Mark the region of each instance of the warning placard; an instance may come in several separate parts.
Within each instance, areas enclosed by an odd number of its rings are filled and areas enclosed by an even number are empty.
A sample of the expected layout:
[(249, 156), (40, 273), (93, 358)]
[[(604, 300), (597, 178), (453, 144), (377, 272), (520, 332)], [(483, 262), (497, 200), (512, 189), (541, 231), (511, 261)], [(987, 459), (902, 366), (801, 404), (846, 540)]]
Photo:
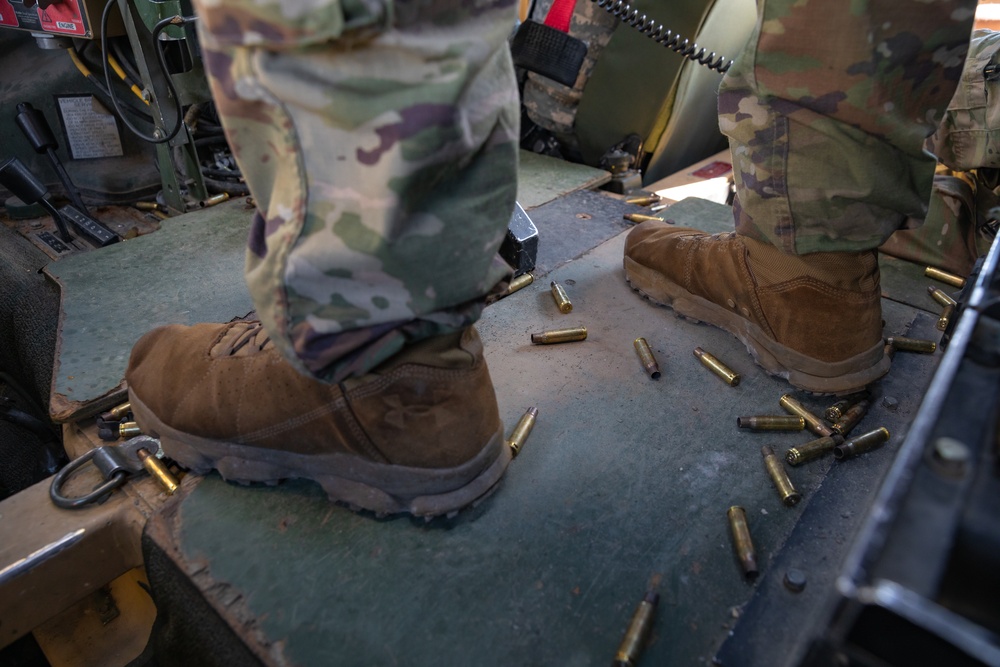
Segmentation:
[(123, 151), (119, 131), (115, 117), (92, 95), (56, 95), (57, 104), (67, 139), (69, 151), (72, 159), (101, 158), (123, 156)]

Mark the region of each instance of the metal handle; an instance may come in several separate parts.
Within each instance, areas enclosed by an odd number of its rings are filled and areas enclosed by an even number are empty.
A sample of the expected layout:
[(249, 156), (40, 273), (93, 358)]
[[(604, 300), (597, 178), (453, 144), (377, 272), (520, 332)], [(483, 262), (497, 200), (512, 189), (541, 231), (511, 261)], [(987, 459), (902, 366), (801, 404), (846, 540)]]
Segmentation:
[(94, 458), (99, 449), (91, 449), (80, 457), (72, 461), (55, 475), (50, 486), (50, 498), (56, 506), (66, 509), (74, 509), (97, 501), (125, 483), (129, 473), (122, 469), (115, 471), (105, 483), (99, 486), (92, 492), (83, 496), (72, 498), (61, 495), (61, 488), (66, 479), (75, 471)]

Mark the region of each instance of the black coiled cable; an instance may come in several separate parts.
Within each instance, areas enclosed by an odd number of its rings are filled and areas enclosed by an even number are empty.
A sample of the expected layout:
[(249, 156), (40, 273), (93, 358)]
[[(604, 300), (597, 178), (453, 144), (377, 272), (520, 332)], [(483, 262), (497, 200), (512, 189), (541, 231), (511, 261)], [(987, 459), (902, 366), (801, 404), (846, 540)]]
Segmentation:
[(718, 57), (715, 52), (707, 53), (706, 49), (681, 37), (654, 20), (640, 13), (625, 0), (591, 0), (601, 8), (637, 30), (656, 42), (670, 49), (688, 59), (720, 73), (725, 73), (734, 62), (723, 57)]

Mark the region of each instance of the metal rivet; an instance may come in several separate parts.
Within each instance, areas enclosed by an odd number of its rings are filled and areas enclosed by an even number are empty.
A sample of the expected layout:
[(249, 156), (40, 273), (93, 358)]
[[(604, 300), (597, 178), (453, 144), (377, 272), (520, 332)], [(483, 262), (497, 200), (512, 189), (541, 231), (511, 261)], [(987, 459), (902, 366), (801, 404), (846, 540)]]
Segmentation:
[(796, 568), (789, 568), (785, 573), (783, 582), (786, 588), (793, 592), (800, 592), (806, 587), (806, 576), (804, 572)]

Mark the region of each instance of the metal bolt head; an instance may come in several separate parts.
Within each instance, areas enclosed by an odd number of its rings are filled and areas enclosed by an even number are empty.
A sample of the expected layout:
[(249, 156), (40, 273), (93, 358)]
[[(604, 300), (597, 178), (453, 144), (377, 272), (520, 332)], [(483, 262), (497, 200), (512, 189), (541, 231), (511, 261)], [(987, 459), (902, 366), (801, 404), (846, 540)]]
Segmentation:
[(885, 396), (882, 400), (882, 406), (886, 409), (891, 412), (897, 412), (899, 405), (899, 401), (895, 397), (889, 396)]
[(784, 585), (789, 591), (797, 593), (802, 591), (806, 585), (806, 575), (802, 570), (795, 568), (789, 568), (785, 573), (783, 581)]

